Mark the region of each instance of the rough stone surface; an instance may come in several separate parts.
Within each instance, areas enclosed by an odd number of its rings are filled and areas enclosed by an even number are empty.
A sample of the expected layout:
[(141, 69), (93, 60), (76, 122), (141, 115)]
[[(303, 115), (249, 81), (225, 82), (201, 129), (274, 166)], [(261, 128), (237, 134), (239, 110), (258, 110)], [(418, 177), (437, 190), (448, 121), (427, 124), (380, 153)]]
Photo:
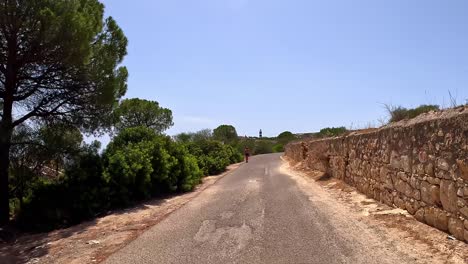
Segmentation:
[(463, 160), (457, 160), (457, 164), (460, 171), (460, 175), (463, 179), (468, 181), (468, 159), (466, 158)]
[(444, 231), (448, 231), (448, 225), (449, 217), (448, 217), (446, 212), (442, 210), (438, 209), (436, 209), (437, 214), (437, 218), (435, 223), (435, 227), (439, 229)]
[(425, 219), (424, 216), (425, 218), (424, 214), (425, 210), (422, 208), (421, 208), (414, 214), (416, 215), (414, 215), (417, 220), (421, 222), (425, 222), (424, 219)]
[(430, 205), (440, 205), (440, 191), (439, 186), (429, 184), (426, 180), (421, 183), (421, 200)]
[(449, 212), (456, 213), (458, 210), (457, 203), (458, 199), (457, 192), (456, 184), (454, 182), (447, 180), (443, 180), (441, 181), (440, 190), (440, 198), (442, 205), (445, 210)]
[(464, 216), (464, 218), (468, 219), (468, 207), (464, 207), (460, 209), (460, 213)]
[(447, 161), (442, 158), (439, 158), (437, 162), (437, 168), (444, 171), (448, 171), (450, 170), (450, 166)]
[(451, 218), (449, 219), (448, 228), (450, 233), (458, 239), (460, 240), (464, 240), (464, 230), (465, 232), (463, 221), (459, 219), (455, 218)]
[(285, 146), (285, 156), (296, 162), (300, 162), (307, 168), (328, 173), (333, 177), (341, 179), (369, 197), (380, 201), (388, 205), (406, 209), (420, 221), (425, 222), (442, 230), (457, 233), (458, 239), (463, 238), (466, 227), (462, 219), (468, 220), (468, 105), (461, 108), (438, 112), (399, 122), (371, 131), (359, 131), (340, 137), (295, 142)]

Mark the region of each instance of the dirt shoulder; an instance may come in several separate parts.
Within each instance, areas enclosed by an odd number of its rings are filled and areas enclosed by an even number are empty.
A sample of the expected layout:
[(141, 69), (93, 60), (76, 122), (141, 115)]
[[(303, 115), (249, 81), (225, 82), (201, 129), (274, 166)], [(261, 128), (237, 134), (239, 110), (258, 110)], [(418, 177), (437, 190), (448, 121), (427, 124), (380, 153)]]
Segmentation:
[(110, 255), (119, 250), (132, 241), (145, 231), (159, 222), (176, 210), (180, 208), (197, 196), (224, 176), (238, 168), (242, 164), (235, 164), (228, 167), (227, 171), (221, 175), (205, 177), (202, 183), (192, 192), (163, 199), (156, 199), (145, 202), (139, 206), (124, 210), (116, 211), (104, 217), (95, 219), (69, 228), (38, 234), (24, 234), (19, 236), (14, 243), (6, 244), (0, 244), (0, 263), (4, 264), (17, 263), (66, 263), (71, 264), (100, 263)]
[[(414, 259), (414, 263), (468, 263), (468, 244), (451, 238), (448, 234), (418, 221), (406, 211), (387, 206), (365, 196), (357, 192), (356, 189), (337, 179), (324, 176), (323, 172), (313, 171), (303, 168), (302, 164), (291, 163), (283, 157), (284, 162), (280, 170), (288, 174), (293, 178), (304, 193), (309, 193), (319, 198), (327, 206), (326, 210), (333, 211), (336, 218), (346, 216), (346, 219), (337, 220), (358, 222), (365, 224), (366, 228), (375, 236), (374, 242), (378, 241), (382, 248), (388, 245), (395, 246), (399, 252)], [(361, 234), (352, 234), (358, 236)]]

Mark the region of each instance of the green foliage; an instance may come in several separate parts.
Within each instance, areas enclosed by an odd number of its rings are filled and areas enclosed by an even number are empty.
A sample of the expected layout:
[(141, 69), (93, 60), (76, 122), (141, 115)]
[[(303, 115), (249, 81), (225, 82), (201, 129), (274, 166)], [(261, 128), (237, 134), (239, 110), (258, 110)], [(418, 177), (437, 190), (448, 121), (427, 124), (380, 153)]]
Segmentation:
[(226, 170), (226, 167), (230, 164), (239, 162), (243, 159), (242, 155), (238, 150), (233, 147), (214, 140), (207, 140), (205, 141), (201, 141), (188, 143), (187, 146), (189, 152), (197, 158), (198, 165), (204, 175), (215, 175), (220, 173)]
[(40, 177), (59, 177), (64, 166), (79, 153), (81, 146), (82, 136), (79, 130), (75, 127), (68, 125), (55, 123), (51, 124), (46, 124), (41, 127), (35, 128), (24, 125), (17, 126), (12, 137), (13, 145), (10, 152), (10, 168), (9, 172), (10, 176), (9, 182), (11, 196), (18, 201), (15, 209), (21, 209), (25, 200), (31, 195), (33, 186), (38, 183)]
[(112, 152), (123, 148), (129, 144), (137, 144), (141, 142), (150, 142), (158, 137), (155, 132), (151, 129), (144, 127), (133, 127), (122, 130), (116, 137), (115, 136), (112, 140), (108, 145), (105, 152)]
[(285, 132), (280, 133), (277, 138), (277, 142), (279, 142), (272, 147), (272, 151), (276, 153), (280, 152), (284, 152), (284, 146), (290, 142), (295, 140), (298, 138), (293, 133), (289, 131), (285, 131)]
[[(237, 134), (234, 127), (224, 125), (217, 128), (216, 133), (212, 133), (211, 129), (206, 129), (193, 133), (183, 133), (179, 134), (174, 137), (175, 141), (182, 143), (186, 146), (190, 154), (194, 156), (203, 175), (215, 175), (225, 171), (227, 166), (230, 164), (239, 162), (243, 160), (242, 152), (235, 147), (237, 140)], [(231, 144), (224, 143), (218, 140), (222, 138), (225, 142), (229, 141)]]
[(297, 138), (296, 137), (293, 133), (289, 131), (285, 131), (278, 135), (277, 139), (281, 142), (288, 142), (293, 140)]
[(201, 182), (202, 172), (198, 166), (197, 158), (189, 153), (188, 149), (183, 144), (174, 142), (168, 137), (158, 135), (151, 129), (143, 127), (123, 129), (111, 142), (102, 155), (98, 154), (99, 144), (84, 145), (73, 155), (69, 158), (62, 176), (55, 178), (39, 178), (30, 184), (30, 192), (24, 194), (22, 205), (18, 199), (11, 199), (12, 207), (18, 210), (17, 220), (22, 228), (40, 230), (70, 225), (103, 213), (110, 209), (128, 206), (138, 201), (166, 193), (191, 191)]
[(274, 153), (277, 153), (284, 152), (284, 145), (280, 143), (276, 144), (275, 144), (272, 149)]
[(412, 109), (408, 109), (400, 106), (396, 107), (386, 105), (386, 108), (390, 116), (390, 121), (389, 119), (389, 123), (396, 122), (406, 119), (411, 119), (416, 117), (420, 115), (421, 114), (426, 113), (432, 111), (437, 111), (441, 108), (437, 105), (422, 105), (418, 107)]
[(347, 132), (347, 129), (344, 127), (327, 127), (329, 128), (325, 128), (321, 129), (319, 133), (317, 133), (317, 136), (320, 137), (334, 137), (339, 136)]
[(153, 130), (158, 134), (162, 134), (166, 130), (170, 128), (173, 124), (172, 110), (160, 107), (158, 102), (142, 99), (135, 98), (131, 99), (124, 99), (114, 113), (116, 119), (115, 126), (118, 132), (126, 128), (137, 127), (141, 126), (149, 128)]
[(17, 217), (19, 223), (24, 229), (43, 230), (78, 223), (84, 219), (87, 219), (107, 210), (110, 206), (109, 189), (105, 180), (102, 176), (102, 161), (98, 152), (100, 145), (98, 142), (94, 142), (90, 145), (85, 145), (81, 148), (80, 153), (73, 157), (72, 161), (66, 165), (64, 176), (56, 179), (38, 178), (32, 184), (31, 192), (24, 198), (25, 200)]
[(211, 129), (204, 129), (197, 132), (191, 133), (181, 133), (175, 136), (174, 135), (174, 140), (178, 142), (184, 143), (193, 142), (199, 142), (203, 141), (210, 140), (213, 138), (212, 131)]
[(192, 155), (196, 157), (199, 166), (204, 176), (205, 175), (215, 175), (220, 173), (226, 170), (226, 168), (229, 164), (236, 163), (242, 161), (243, 157), (241, 153), (237, 149), (230, 145), (227, 145), (215, 140), (206, 140), (202, 141), (192, 142), (186, 144), (187, 148)]
[(235, 144), (238, 140), (238, 135), (236, 129), (231, 125), (222, 125), (213, 130), (213, 138), (227, 144)]
[(175, 180), (173, 186), (175, 187), (175, 191), (184, 192), (193, 190), (201, 181), (202, 176), (202, 171), (199, 169), (196, 158), (188, 153), (187, 149), (183, 145), (175, 143), (168, 141), (171, 146), (170, 149), (170, 153), (175, 161), (172, 166), (170, 172), (171, 177)]
[(274, 142), (273, 142), (269, 140), (257, 140), (256, 143), (254, 151), (255, 154), (266, 154), (275, 152), (273, 150)]
[(122, 130), (120, 134), (110, 143), (104, 154), (104, 176), (111, 185), (115, 197), (116, 205), (127, 204), (131, 201), (138, 200), (166, 192), (185, 191), (191, 190), (200, 182), (201, 174), (194, 157), (190, 155), (185, 147), (179, 143), (171, 141), (170, 138), (156, 135), (155, 131), (145, 127), (135, 127)]
[(174, 140), (177, 142), (183, 143), (187, 143), (191, 141), (192, 141), (192, 137), (193, 133), (189, 133), (183, 132), (185, 133), (181, 133), (174, 136)]
[(112, 191), (111, 196), (116, 205), (128, 205), (133, 200), (140, 200), (150, 196), (152, 165), (151, 155), (150, 157), (151, 148), (148, 143), (144, 141), (136, 144), (131, 143), (118, 150), (111, 152), (106, 152), (105, 161), (104, 177), (109, 182)]
[(8, 223), (9, 149), (15, 128), (23, 124), (40, 124), (44, 122), (57, 122), (70, 124), (93, 133), (98, 129), (111, 126), (110, 115), (117, 102), (126, 93), (128, 72), (125, 67), (120, 66), (126, 53), (127, 39), (113, 18), (104, 18), (104, 5), (97, 0), (63, 1), (41, 0), (43, 1), (4, 1), (0, 8), (0, 68), (0, 99), (1, 103), (0, 140), (0, 223)]

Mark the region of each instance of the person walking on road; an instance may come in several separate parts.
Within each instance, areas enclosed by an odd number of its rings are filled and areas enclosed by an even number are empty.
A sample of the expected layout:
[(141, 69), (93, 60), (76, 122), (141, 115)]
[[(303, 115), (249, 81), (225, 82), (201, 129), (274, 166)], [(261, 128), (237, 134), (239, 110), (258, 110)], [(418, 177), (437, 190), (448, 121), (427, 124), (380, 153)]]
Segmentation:
[(244, 151), (245, 161), (247, 164), (249, 161), (250, 151), (248, 147), (245, 147)]

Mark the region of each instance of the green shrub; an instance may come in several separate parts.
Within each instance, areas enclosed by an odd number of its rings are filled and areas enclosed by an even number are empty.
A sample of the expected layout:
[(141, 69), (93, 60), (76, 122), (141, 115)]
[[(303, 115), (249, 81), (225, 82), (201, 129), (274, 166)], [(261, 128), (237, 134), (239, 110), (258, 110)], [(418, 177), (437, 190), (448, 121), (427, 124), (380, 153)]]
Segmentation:
[(242, 161), (243, 156), (237, 149), (230, 145), (224, 144), (219, 141), (213, 140), (201, 140), (203, 141), (191, 142), (186, 144), (189, 153), (196, 157), (198, 165), (201, 171), (205, 176), (210, 175), (215, 175), (224, 172), (229, 164), (236, 163)]
[(437, 105), (422, 105), (416, 108), (410, 109), (405, 108), (400, 106), (396, 107), (391, 106), (387, 105), (386, 107), (388, 112), (389, 112), (390, 118), (389, 122), (397, 122), (406, 119), (411, 119), (416, 117), (420, 115), (421, 114), (426, 113), (432, 111), (437, 111), (441, 108)]
[(111, 189), (115, 197), (113, 200), (125, 205), (130, 201), (142, 199), (155, 195), (172, 192), (192, 190), (200, 181), (202, 173), (199, 168), (195, 157), (193, 157), (182, 143), (173, 142), (169, 137), (156, 135), (153, 131), (142, 127), (137, 127), (123, 130), (110, 144), (104, 155), (105, 164), (104, 175), (111, 184)]
[(18, 225), (26, 230), (47, 230), (58, 227), (67, 225), (73, 223), (71, 213), (73, 213), (69, 204), (67, 192), (65, 186), (62, 182), (42, 181), (34, 186), (32, 189), (32, 195), (26, 199), (17, 218)]
[(67, 191), (67, 199), (73, 213), (73, 221), (75, 222), (92, 217), (108, 209), (110, 206), (109, 187), (103, 175), (102, 166), (102, 159), (98, 152), (98, 146), (90, 146), (83, 148), (83, 152), (71, 163), (66, 168), (62, 184), (64, 184)]
[[(80, 150), (66, 160), (64, 170), (60, 177), (53, 179), (38, 178), (36, 182), (32, 183), (23, 205), (19, 210), (17, 221), (23, 228), (35, 230), (49, 230), (53, 228), (66, 226), (77, 223), (103, 213), (111, 209), (130, 205), (136, 201), (166, 193), (191, 191), (200, 183), (203, 175), (216, 174), (225, 170), (228, 164), (242, 160), (242, 155), (234, 148), (218, 141), (202, 140), (196, 143), (183, 144), (175, 142), (166, 136), (156, 135), (154, 131), (143, 127), (136, 127), (122, 130), (118, 135), (114, 137), (101, 156), (98, 152), (99, 145), (83, 145)], [(16, 199), (11, 199), (12, 207), (19, 208), (20, 201)]]
[(70, 161), (66, 165), (64, 175), (56, 179), (48, 180), (50, 179), (40, 178), (32, 183), (32, 187), (30, 193), (24, 199), (24, 203), (17, 216), (17, 221), (22, 228), (29, 230), (49, 230), (53, 228), (65, 226), (78, 223), (84, 219), (88, 219), (108, 209), (110, 200), (108, 194), (107, 184), (102, 175), (102, 167), (101, 158), (98, 152), (99, 145), (85, 145), (77, 155)]
[(273, 147), (273, 152), (277, 153), (284, 152), (284, 145), (279, 143), (277, 145), (276, 143)]
[(105, 179), (110, 183), (112, 202), (117, 206), (124, 205), (128, 205), (130, 201), (143, 199), (149, 197), (151, 192), (151, 173), (153, 172), (152, 163), (152, 158), (151, 154), (153, 145), (148, 142), (143, 141), (137, 144), (131, 143), (121, 149), (110, 152), (106, 152), (104, 174)]
[(273, 148), (274, 142), (265, 140), (260, 140), (256, 142), (256, 145), (254, 150), (254, 154), (264, 154), (273, 153)]
[(328, 127), (320, 130), (319, 134), (318, 132), (317, 135), (319, 137), (334, 137), (339, 136), (347, 132), (347, 129), (344, 127)]

